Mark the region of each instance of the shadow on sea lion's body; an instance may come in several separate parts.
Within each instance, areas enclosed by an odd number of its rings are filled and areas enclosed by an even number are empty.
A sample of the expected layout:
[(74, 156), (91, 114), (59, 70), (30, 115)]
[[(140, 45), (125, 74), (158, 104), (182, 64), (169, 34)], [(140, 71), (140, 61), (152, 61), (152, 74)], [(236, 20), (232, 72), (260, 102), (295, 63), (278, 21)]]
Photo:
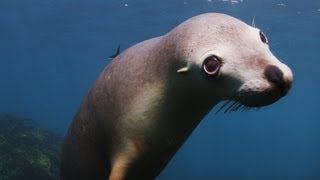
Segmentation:
[(184, 22), (165, 35), (145, 41), (133, 46), (117, 56), (102, 72), (81, 105), (79, 110), (70, 126), (63, 149), (61, 173), (63, 179), (154, 179), (163, 169), (192, 131), (206, 114), (218, 103), (224, 100), (235, 101), (227, 109), (233, 111), (237, 110), (244, 106), (249, 107), (259, 107), (271, 104), (286, 94), (292, 83), (292, 74), (289, 68), (278, 60), (269, 50), (267, 38), (260, 30), (252, 27), (232, 17), (223, 14), (209, 13), (194, 17)]

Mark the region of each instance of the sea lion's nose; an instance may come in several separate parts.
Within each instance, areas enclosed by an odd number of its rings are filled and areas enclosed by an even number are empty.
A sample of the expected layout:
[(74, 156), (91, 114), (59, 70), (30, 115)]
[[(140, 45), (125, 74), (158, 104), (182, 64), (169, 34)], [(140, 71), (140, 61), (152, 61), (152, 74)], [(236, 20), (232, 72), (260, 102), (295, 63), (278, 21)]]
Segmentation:
[(292, 74), (290, 77), (284, 76), (284, 73), (278, 67), (273, 65), (268, 65), (270, 66), (267, 66), (264, 72), (264, 74), (267, 80), (275, 85), (276, 88), (284, 95), (286, 94), (291, 87), (292, 81)]

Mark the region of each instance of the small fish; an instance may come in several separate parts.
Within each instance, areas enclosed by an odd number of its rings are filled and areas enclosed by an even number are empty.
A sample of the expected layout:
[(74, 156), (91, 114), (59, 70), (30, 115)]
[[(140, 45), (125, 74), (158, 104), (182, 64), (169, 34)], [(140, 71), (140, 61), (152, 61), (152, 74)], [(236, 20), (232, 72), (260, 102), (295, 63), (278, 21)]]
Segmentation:
[(110, 60), (114, 59), (116, 57), (120, 54), (120, 46), (119, 44), (116, 52), (116, 53), (110, 56), (109, 57)]

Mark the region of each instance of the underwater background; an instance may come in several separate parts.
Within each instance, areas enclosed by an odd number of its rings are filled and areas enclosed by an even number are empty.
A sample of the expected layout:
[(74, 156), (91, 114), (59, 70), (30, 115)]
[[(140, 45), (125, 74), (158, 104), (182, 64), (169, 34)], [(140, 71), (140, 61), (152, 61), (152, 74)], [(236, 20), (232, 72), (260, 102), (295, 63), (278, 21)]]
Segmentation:
[[(32, 119), (42, 128), (63, 137), (81, 102), (96, 78), (102, 70), (110, 61), (108, 57), (116, 52), (116, 48), (120, 44), (122, 50), (144, 40), (165, 34), (184, 20), (196, 15), (207, 12), (217, 12), (229, 14), (251, 24), (254, 18), (255, 25), (267, 34), (272, 52), (292, 69), (294, 76), (293, 86), (289, 94), (274, 104), (255, 111), (227, 113), (216, 113), (215, 109), (203, 120), (157, 179), (159, 180), (194, 179), (208, 180), (213, 179), (320, 179), (320, 95), (320, 0), (314, 0), (164, 0), (160, 1), (140, 0), (0, 0), (0, 118), (9, 119), (7, 115)], [(4, 136), (0, 136), (0, 151), (6, 149), (10, 152), (10, 147), (5, 145)], [(0, 177), (3, 172), (0, 165)]]

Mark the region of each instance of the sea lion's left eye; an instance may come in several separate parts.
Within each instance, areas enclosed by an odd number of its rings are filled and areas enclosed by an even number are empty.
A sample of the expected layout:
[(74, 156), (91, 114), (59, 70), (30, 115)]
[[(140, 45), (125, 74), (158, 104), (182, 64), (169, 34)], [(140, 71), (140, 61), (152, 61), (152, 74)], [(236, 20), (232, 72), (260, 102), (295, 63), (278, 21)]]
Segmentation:
[(220, 73), (219, 72), (221, 66), (221, 62), (219, 58), (213, 55), (214, 56), (210, 56), (205, 59), (203, 63), (203, 70), (207, 75), (211, 76), (215, 76)]
[(268, 40), (265, 34), (261, 31), (260, 30), (259, 36), (260, 34), (260, 38), (263, 43), (268, 44)]

